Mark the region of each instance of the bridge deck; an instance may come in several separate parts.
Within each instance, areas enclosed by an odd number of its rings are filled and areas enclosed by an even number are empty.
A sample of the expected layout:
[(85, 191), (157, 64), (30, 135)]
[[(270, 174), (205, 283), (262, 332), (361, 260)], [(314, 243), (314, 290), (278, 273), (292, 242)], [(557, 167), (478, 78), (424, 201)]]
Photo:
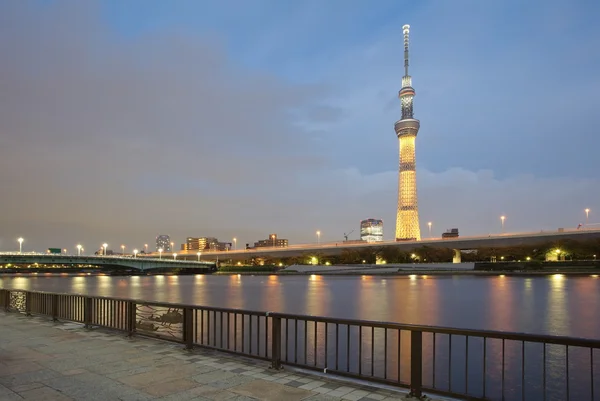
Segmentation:
[(54, 323), (46, 318), (28, 317), (22, 314), (0, 312), (1, 339), (0, 344), (0, 400), (36, 399), (53, 400), (108, 400), (112, 399), (133, 400), (299, 400), (311, 401), (326, 400), (405, 400), (405, 393), (394, 389), (366, 385), (362, 383), (340, 381), (313, 374), (308, 374), (288, 369), (277, 371), (268, 369), (268, 363), (206, 350), (184, 351), (183, 346), (140, 337), (127, 338), (121, 334), (99, 329), (86, 330), (79, 324)]

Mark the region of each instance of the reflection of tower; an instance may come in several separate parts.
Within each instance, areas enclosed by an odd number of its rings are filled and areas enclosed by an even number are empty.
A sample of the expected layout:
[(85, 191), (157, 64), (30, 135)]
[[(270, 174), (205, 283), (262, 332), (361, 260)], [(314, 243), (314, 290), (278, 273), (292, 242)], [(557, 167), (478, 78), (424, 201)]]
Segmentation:
[(404, 43), (404, 64), (405, 74), (402, 79), (402, 87), (399, 93), (401, 104), (402, 118), (395, 123), (395, 131), (399, 140), (399, 160), (398, 197), (398, 202), (395, 240), (420, 240), (420, 233), (417, 198), (416, 175), (415, 141), (420, 125), (420, 121), (413, 118), (413, 99), (415, 92), (412, 87), (411, 77), (408, 73), (409, 59), (409, 25), (403, 25)]

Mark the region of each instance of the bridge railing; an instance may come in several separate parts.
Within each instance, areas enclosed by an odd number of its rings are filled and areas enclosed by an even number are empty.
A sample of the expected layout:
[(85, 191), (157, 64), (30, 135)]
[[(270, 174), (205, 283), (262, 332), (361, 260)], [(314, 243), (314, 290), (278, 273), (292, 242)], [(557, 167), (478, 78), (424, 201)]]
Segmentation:
[(418, 398), (425, 392), (471, 399), (510, 400), (600, 400), (600, 340), (480, 330), (473, 330), (287, 314), (113, 298), (0, 289), (0, 307), (6, 310), (39, 315), (113, 329), (132, 335), (156, 337), (184, 344), (188, 348), (203, 347), (270, 361), (272, 368), (277, 369), (287, 365), (408, 388)]

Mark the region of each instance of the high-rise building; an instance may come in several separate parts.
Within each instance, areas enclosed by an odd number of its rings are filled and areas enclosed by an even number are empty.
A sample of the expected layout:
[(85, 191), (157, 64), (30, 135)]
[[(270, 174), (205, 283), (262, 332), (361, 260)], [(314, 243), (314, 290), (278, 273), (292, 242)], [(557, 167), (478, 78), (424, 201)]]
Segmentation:
[(402, 79), (402, 87), (398, 94), (401, 101), (401, 108), (402, 118), (395, 123), (395, 131), (399, 140), (399, 165), (398, 188), (398, 199), (395, 236), (396, 240), (421, 240), (420, 232), (417, 197), (415, 145), (417, 134), (421, 123), (413, 117), (413, 100), (415, 92), (412, 86), (412, 79), (408, 72), (409, 62), (409, 25), (403, 25), (404, 43), (404, 75)]
[(162, 249), (163, 252), (170, 252), (172, 251), (171, 246), (170, 236), (168, 235), (158, 235), (156, 239), (156, 250)]
[(288, 240), (286, 239), (282, 239), (277, 237), (277, 234), (270, 234), (268, 239), (260, 240), (254, 243), (254, 248), (269, 247), (287, 247), (288, 245)]
[(360, 226), (360, 234), (361, 240), (368, 242), (378, 242), (383, 241), (383, 221), (379, 219), (367, 219), (361, 221)]
[(225, 251), (231, 249), (231, 243), (219, 242), (217, 238), (211, 237), (188, 237), (185, 244), (182, 245), (182, 250), (212, 250)]

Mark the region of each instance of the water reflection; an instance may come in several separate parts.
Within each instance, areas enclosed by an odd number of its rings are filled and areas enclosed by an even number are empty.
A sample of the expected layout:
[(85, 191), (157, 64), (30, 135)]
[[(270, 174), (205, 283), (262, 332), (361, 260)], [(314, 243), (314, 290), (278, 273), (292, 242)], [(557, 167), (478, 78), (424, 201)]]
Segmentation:
[(560, 274), (556, 274), (550, 277), (550, 288), (548, 294), (545, 318), (545, 328), (548, 333), (552, 334), (565, 333), (566, 329), (566, 335), (570, 335), (569, 314), (567, 310), (568, 296), (565, 286), (567, 281), (564, 275)]
[(594, 320), (600, 313), (600, 281), (597, 277), (543, 276), (530, 277), (498, 276), (475, 277), (471, 276), (386, 277), (368, 276), (357, 277), (325, 276), (212, 276), (208, 275), (119, 277), (88, 275), (64, 276), (48, 274), (33, 276), (0, 276), (0, 287), (66, 293), (77, 293), (113, 297), (153, 300), (167, 302), (261, 310), (270, 309), (284, 312), (370, 320), (482, 329), (506, 330), (600, 338), (600, 329)]
[(327, 316), (329, 311), (328, 306), (331, 302), (331, 294), (330, 289), (321, 275), (311, 275), (308, 282), (308, 286), (306, 290), (305, 305), (306, 314), (317, 316)]
[(279, 312), (286, 310), (286, 304), (282, 286), (277, 275), (270, 275), (265, 285), (265, 295), (263, 298), (262, 310), (266, 311), (270, 311)]
[(489, 308), (489, 316), (492, 323), (492, 329), (507, 331), (513, 331), (514, 327), (514, 317), (513, 315), (515, 306), (514, 303), (513, 285), (512, 278), (501, 275), (497, 277), (491, 277), (487, 283), (489, 292), (489, 300), (488, 304)]

